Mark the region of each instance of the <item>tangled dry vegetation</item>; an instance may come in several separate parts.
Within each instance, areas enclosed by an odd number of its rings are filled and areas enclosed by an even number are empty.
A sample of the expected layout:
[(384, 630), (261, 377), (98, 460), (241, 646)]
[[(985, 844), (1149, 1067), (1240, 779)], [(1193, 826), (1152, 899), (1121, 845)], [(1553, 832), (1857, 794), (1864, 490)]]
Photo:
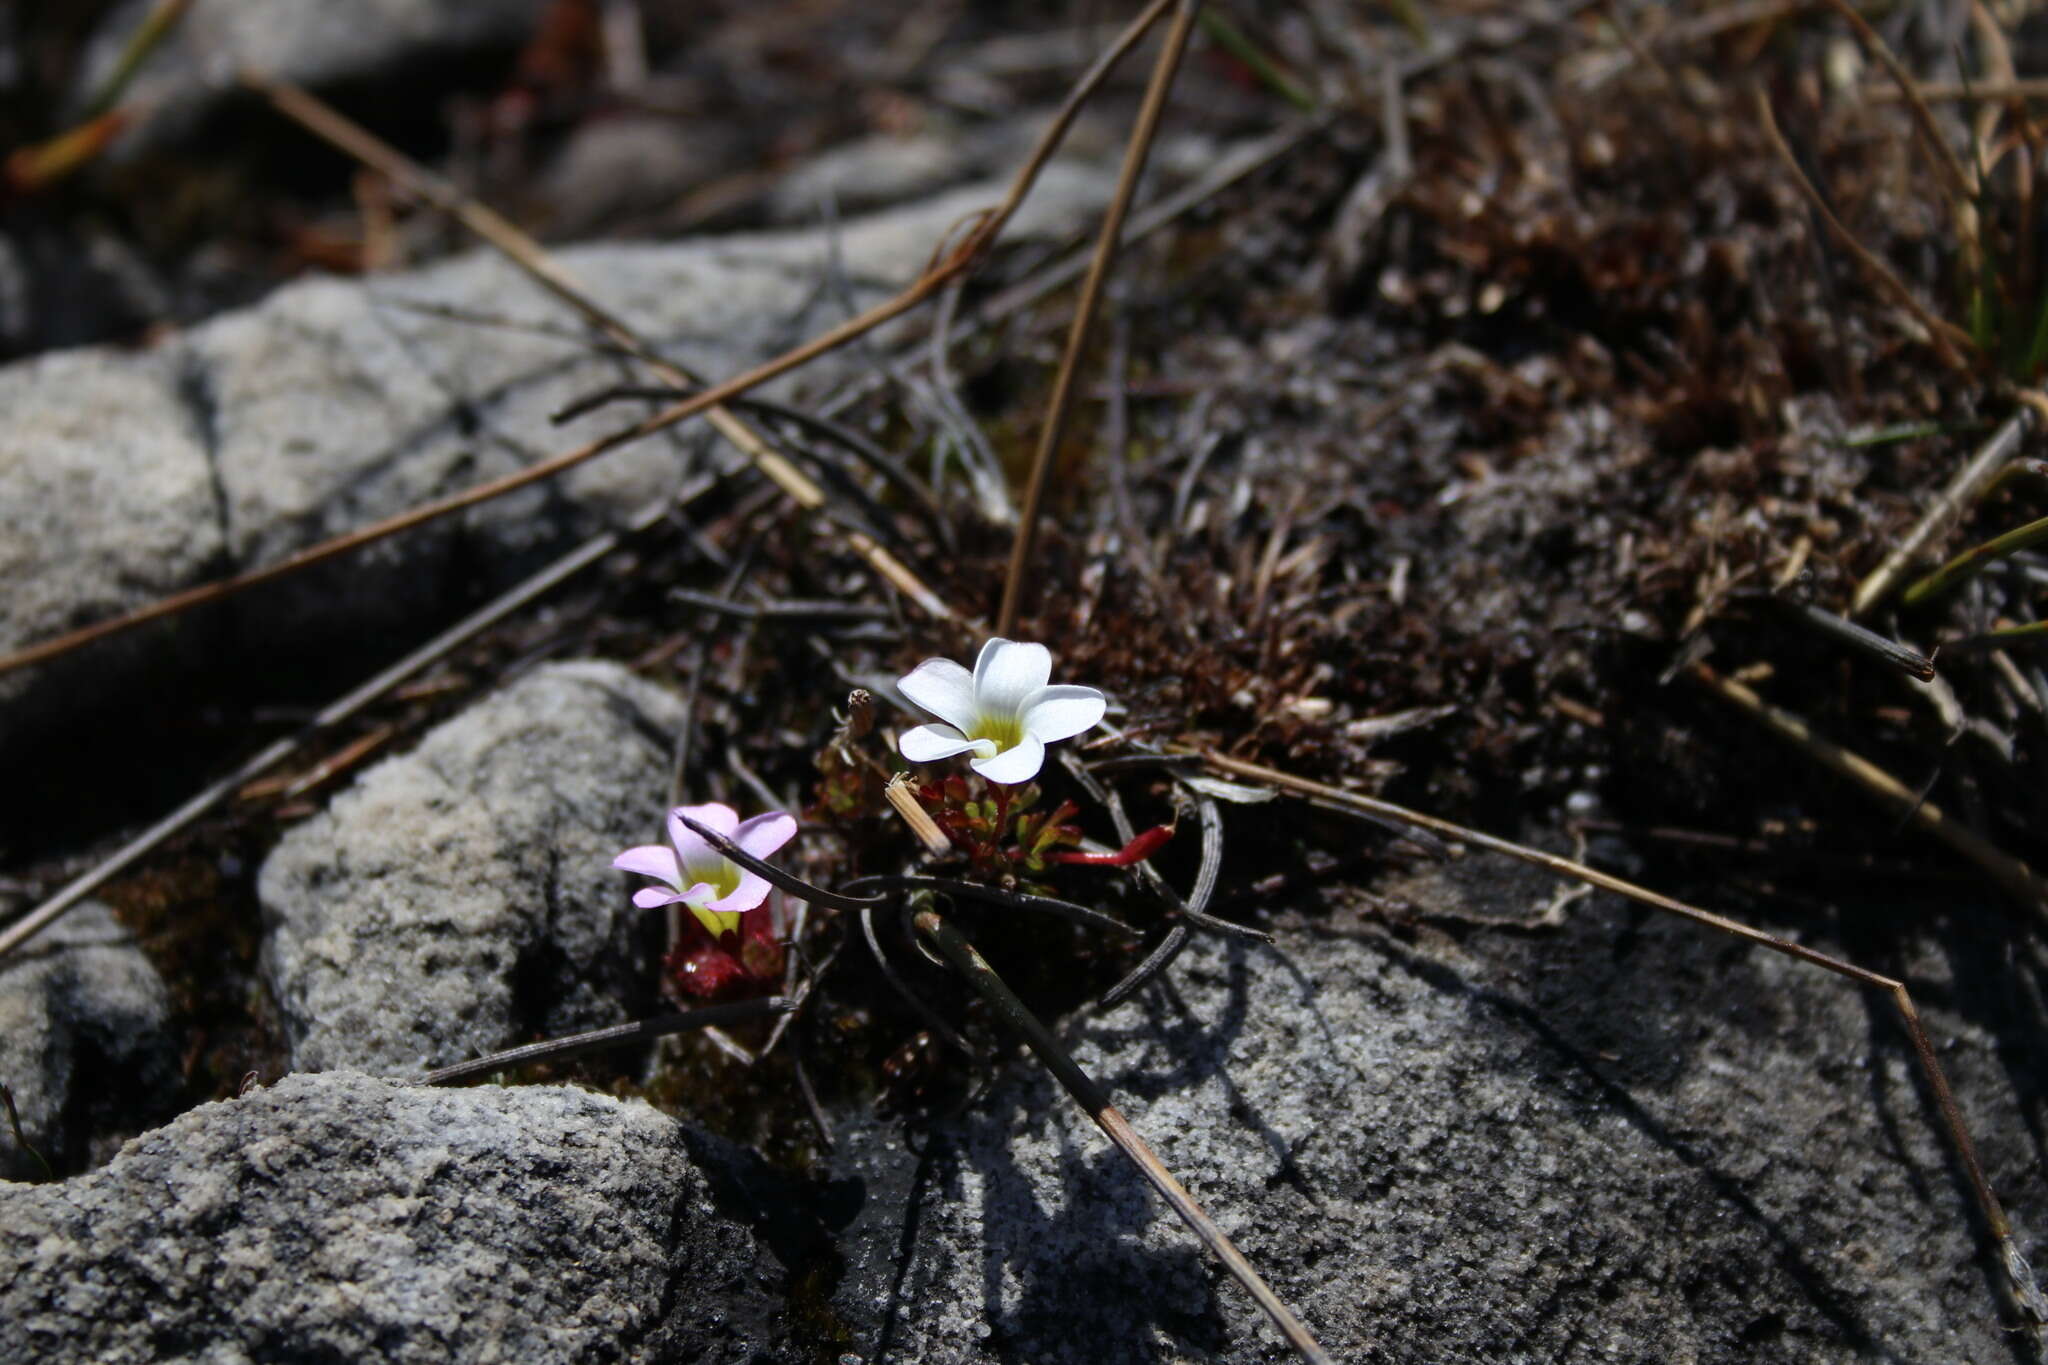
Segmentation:
[[(1431, 38), (1383, 114), (1380, 67), (1359, 64), (1330, 5), (1274, 17), (1228, 6), (1257, 44), (1324, 99), (1270, 158), (1125, 251), (1081, 364), (1074, 421), (1052, 452), (1051, 493), (1012, 636), (1051, 644), (1062, 671), (1112, 695), (1116, 735), (1079, 753), (1208, 752), (1548, 845), (1592, 847), (1634, 874), (1883, 970), (1906, 924), (1994, 943), (2041, 1029), (2045, 903), (2032, 873), (2048, 823), (2048, 683), (2036, 634), (2048, 571), (2027, 544), (1914, 599), (1908, 585), (1945, 557), (2041, 518), (2048, 480), (2031, 449), (2041, 300), (2034, 105), (2001, 94), (2040, 46), (2039, 24), (1980, 6), (1953, 46), (1954, 5), (1895, 8), (1883, 34), (1929, 83), (1955, 67), (1975, 85), (1927, 115), (1970, 183), (1960, 199), (1872, 48), (1828, 6), (1578, 7), (1550, 18), (1451, 3), (1416, 7)], [(816, 764), (840, 725), (820, 695), (886, 684), (928, 654), (970, 657), (1002, 600), (1016, 514), (1075, 297), (1057, 289), (1002, 313), (984, 306), (1041, 265), (998, 258), (945, 315), (887, 335), (870, 376), (825, 399), (836, 429), (767, 409), (737, 408), (816, 476), (835, 513), (800, 512), (752, 476), (729, 478), (528, 615), (503, 623), (296, 756), (106, 889), (181, 989), (192, 1095), (222, 1095), (281, 1056), (254, 977), (256, 922), (242, 869), (352, 766), (398, 748), (506, 674), (553, 653), (603, 654), (675, 684), (691, 702), (691, 797), (807, 810), (814, 830), (788, 865), (825, 887), (914, 865), (919, 851), (870, 782), (832, 805)], [(712, 1048), (678, 1051), (649, 1077), (602, 1056), (524, 1071), (642, 1093), (801, 1168), (819, 1153), (825, 1115), (869, 1102), (912, 1112), (957, 1105), (977, 1076), (871, 966), (852, 914), (821, 910), (796, 949), (816, 993), (783, 1050), (749, 1067)], [(1284, 888), (1291, 906), (1352, 903), (1374, 868), (1444, 856), (1436, 835), (1285, 800), (1235, 808), (1212, 910), (1256, 928)], [(1175, 917), (1134, 873), (1062, 881), (1060, 890), (1154, 934), (1129, 943), (1029, 915), (977, 922), (977, 942), (1043, 1014), (1080, 1007), (1132, 970)], [(1981, 446), (2006, 442), (1881, 598), (1858, 595)], [(978, 1043), (997, 1034), (985, 1003), (892, 941), (932, 1011)], [(881, 583), (851, 524), (961, 614), (941, 622)], [(1192, 806), (1156, 769), (1117, 778), (1139, 829)], [(1827, 215), (1965, 344), (1950, 346), (1826, 225)], [(1120, 844), (1104, 809), (1053, 767), (1050, 797), (1075, 796), (1089, 837)], [(1200, 862), (1192, 815), (1156, 866), (1185, 888)], [(1223, 73), (1282, 108), (1248, 65)], [(1937, 908), (1951, 896), (1977, 907), (1968, 926)], [(901, 462), (883, 478), (868, 445)], [(2041, 1114), (2038, 1073), (2021, 1102)]]

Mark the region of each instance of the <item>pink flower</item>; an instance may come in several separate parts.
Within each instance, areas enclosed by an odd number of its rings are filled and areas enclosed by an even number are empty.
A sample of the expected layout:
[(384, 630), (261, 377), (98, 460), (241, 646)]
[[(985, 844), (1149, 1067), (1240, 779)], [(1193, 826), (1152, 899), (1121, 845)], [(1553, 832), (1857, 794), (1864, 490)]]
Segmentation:
[(633, 896), (634, 905), (648, 909), (682, 902), (715, 939), (738, 931), (740, 914), (761, 907), (770, 892), (769, 882), (732, 862), (683, 824), (684, 816), (719, 833), (756, 858), (765, 858), (785, 845), (796, 833), (796, 821), (784, 812), (768, 812), (741, 823), (735, 811), (720, 803), (672, 810), (666, 823), (671, 844), (640, 846), (626, 850), (613, 860), (613, 867), (654, 878), (665, 885), (640, 888)]

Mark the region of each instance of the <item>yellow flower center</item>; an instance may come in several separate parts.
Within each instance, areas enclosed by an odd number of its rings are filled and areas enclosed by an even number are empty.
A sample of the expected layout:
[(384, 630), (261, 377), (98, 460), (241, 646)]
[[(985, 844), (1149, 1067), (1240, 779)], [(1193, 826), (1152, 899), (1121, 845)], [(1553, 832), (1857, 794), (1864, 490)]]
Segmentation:
[(691, 911), (715, 941), (730, 933), (737, 934), (742, 911), (713, 911), (697, 906), (691, 906)]
[(965, 736), (972, 740), (987, 740), (995, 744), (999, 752), (1015, 747), (1021, 742), (1024, 736), (1024, 729), (1021, 715), (992, 715), (984, 712), (977, 719), (976, 727)]
[(735, 892), (741, 884), (742, 869), (721, 856), (710, 860), (688, 864), (685, 869), (686, 884), (705, 883), (713, 888), (708, 900), (721, 900)]

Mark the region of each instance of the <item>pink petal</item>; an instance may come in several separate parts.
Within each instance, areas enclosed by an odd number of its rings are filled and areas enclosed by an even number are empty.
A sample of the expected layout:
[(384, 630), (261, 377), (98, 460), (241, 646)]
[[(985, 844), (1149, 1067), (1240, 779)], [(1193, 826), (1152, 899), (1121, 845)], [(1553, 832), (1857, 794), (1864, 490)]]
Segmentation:
[[(983, 715), (1017, 716), (1021, 714), (1024, 702), (1035, 692), (1047, 685), (1050, 674), (1050, 653), (1044, 645), (992, 638), (983, 647), (977, 659), (973, 679), (976, 706)], [(964, 732), (974, 727), (972, 721), (960, 727)]]
[(922, 662), (910, 673), (898, 680), (898, 687), (912, 703), (962, 732), (975, 726), (977, 711), (974, 677), (964, 667), (948, 659), (932, 658)]
[(753, 910), (765, 901), (771, 889), (771, 884), (751, 871), (742, 870), (740, 884), (731, 894), (719, 900), (708, 902), (701, 908), (715, 912), (741, 912)]
[(732, 836), (735, 843), (752, 856), (765, 859), (786, 844), (797, 833), (797, 822), (788, 814), (780, 812), (769, 812), (754, 817), (740, 824)]
[(1018, 744), (992, 758), (977, 758), (970, 760), (970, 766), (988, 781), (1006, 785), (1019, 784), (1033, 779), (1042, 767), (1045, 755), (1045, 743), (1028, 732)]
[(683, 903), (694, 907), (706, 903), (715, 893), (715, 887), (708, 882), (698, 881), (679, 891), (666, 888), (646, 887), (635, 893), (634, 903), (641, 908), (652, 908), (656, 906)]
[(670, 813), (667, 824), (669, 835), (685, 866), (697, 866), (721, 857), (706, 841), (685, 826), (679, 816), (686, 817), (728, 838), (738, 826), (738, 815), (730, 808), (718, 802), (697, 806), (680, 807)]
[(697, 806), (679, 807), (680, 813), (726, 837), (730, 838), (740, 822), (734, 809), (721, 803), (712, 802)]
[(1052, 685), (1041, 688), (1027, 700), (1023, 716), (1026, 731), (1045, 743), (1072, 737), (1094, 727), (1102, 718), (1106, 708), (1105, 696), (1095, 688), (1076, 685)]
[(611, 863), (614, 868), (659, 879), (672, 887), (680, 884), (681, 874), (676, 853), (669, 847), (658, 845), (632, 847), (618, 855)]

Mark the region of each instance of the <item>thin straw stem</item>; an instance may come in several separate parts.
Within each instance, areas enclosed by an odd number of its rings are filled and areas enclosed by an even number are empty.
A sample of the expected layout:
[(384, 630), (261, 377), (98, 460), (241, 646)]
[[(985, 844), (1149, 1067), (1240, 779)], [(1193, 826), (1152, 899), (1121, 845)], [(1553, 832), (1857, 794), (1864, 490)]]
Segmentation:
[(1886, 556), (1879, 566), (1856, 588), (1848, 615), (1862, 616), (1887, 597), (1903, 577), (1909, 564), (1976, 499), (1986, 493), (2009, 467), (2032, 423), (2032, 409), (2021, 403), (1951, 479), (1908, 534)]
[(1965, 584), (1994, 562), (2048, 541), (2048, 518), (2042, 518), (2010, 531), (1966, 551), (1909, 586), (1901, 595), (1901, 606), (1909, 608), (1915, 607)]
[[(267, 96), (278, 109), (307, 129), (450, 214), (529, 276), (669, 382), (685, 388), (701, 384), (700, 378), (663, 356), (619, 315), (602, 305), (534, 240), (503, 216), (409, 158), (308, 93), (292, 85), (245, 72), (243, 81)], [(826, 509), (828, 500), (823, 490), (726, 405), (709, 406), (705, 418), (765, 475), (807, 511)], [(841, 525), (842, 536), (876, 573), (936, 618), (957, 620), (957, 614), (910, 570), (864, 532)]]
[(1950, 816), (1871, 761), (1815, 733), (1800, 716), (1762, 700), (1753, 690), (1698, 663), (1690, 671), (1695, 681), (1745, 713), (1831, 771), (1843, 777), (1904, 820), (1922, 829), (1973, 863), (2024, 907), (2039, 915), (2048, 913), (2048, 888), (2033, 869)]
[(1754, 100), (1758, 122), (1774, 150), (1786, 166), (1804, 197), (1833, 237), (1871, 279), (1905, 309), (1926, 332), (1939, 360), (1952, 368), (1967, 371), (1976, 348), (1970, 336), (1960, 328), (1932, 314), (1889, 266), (1849, 231), (1805, 173), (1778, 128), (1767, 92), (1757, 89)]

